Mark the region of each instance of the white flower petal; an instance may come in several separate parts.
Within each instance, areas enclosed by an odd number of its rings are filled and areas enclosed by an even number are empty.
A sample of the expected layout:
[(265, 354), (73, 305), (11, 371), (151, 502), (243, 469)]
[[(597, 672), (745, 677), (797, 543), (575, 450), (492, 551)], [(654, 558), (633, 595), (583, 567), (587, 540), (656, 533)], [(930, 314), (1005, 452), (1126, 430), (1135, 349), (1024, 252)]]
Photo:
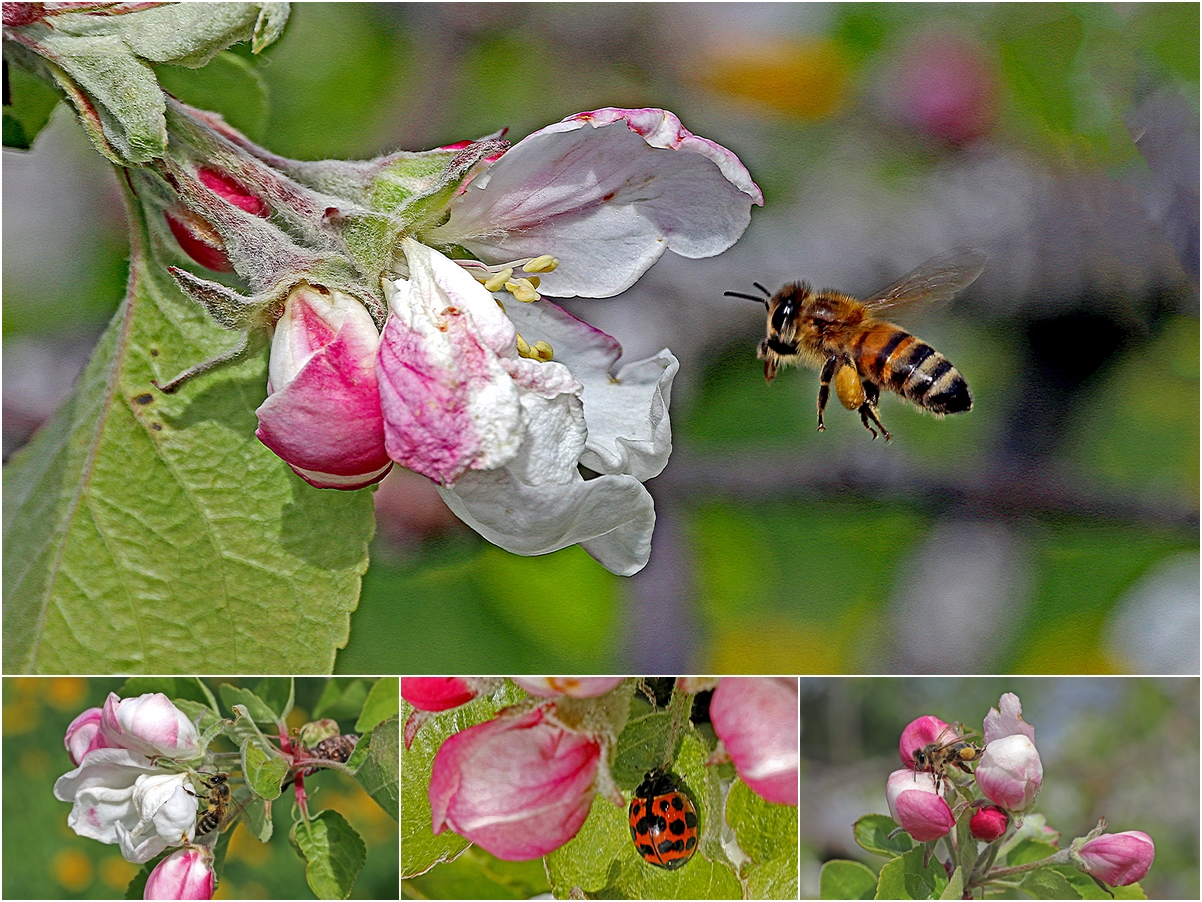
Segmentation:
[[(749, 177), (731, 180), (736, 169), (747, 172), (728, 151), (686, 132), (672, 115), (663, 111), (603, 111), (613, 115), (584, 114), (539, 130), (514, 146), (472, 182), (452, 204), (449, 222), (426, 236), (434, 243), (458, 244), (488, 263), (550, 253), (561, 261), (557, 270), (543, 275), (540, 291), (553, 296), (611, 297), (632, 285), (668, 248), (690, 259), (715, 255), (730, 247), (749, 225), (751, 204), (763, 202)], [(674, 141), (668, 143), (663, 132), (673, 123)], [(656, 115), (662, 127), (652, 127)]]
[(630, 363), (615, 374), (611, 371), (622, 351), (615, 339), (579, 320), (561, 308), (545, 300), (532, 304), (510, 304), (509, 315), (526, 341), (547, 340), (554, 350), (555, 359), (566, 365), (581, 385), (588, 439), (579, 463), (601, 474), (630, 474), (642, 482), (659, 474), (666, 465), (672, 449), (670, 420), (668, 414), (672, 381), (679, 368), (679, 361), (666, 349), (646, 360)]

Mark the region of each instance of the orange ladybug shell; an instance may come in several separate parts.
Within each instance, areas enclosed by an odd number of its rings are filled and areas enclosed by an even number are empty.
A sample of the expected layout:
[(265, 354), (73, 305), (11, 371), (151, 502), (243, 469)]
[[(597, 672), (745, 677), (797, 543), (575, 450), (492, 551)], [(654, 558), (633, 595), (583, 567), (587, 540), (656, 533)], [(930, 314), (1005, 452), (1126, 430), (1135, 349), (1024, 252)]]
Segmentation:
[(679, 789), (679, 782), (671, 775), (659, 769), (647, 774), (632, 796), (629, 812), (629, 824), (633, 842), (641, 857), (651, 865), (671, 870), (678, 869), (689, 861), (697, 848), (699, 819), (693, 802)]

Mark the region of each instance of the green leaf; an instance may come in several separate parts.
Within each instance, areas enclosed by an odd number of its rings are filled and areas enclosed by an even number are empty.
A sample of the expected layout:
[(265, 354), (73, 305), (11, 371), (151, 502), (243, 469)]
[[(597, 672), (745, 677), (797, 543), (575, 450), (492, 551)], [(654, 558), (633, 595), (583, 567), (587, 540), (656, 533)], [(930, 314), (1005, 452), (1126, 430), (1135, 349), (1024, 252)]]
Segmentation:
[(741, 867), (741, 875), (747, 880), (752, 898), (796, 898), (798, 894), (798, 807), (769, 803), (754, 793), (740, 780), (736, 779), (727, 798), (725, 817), (727, 822), (734, 831), (739, 847), (752, 859)]
[(399, 713), (400, 701), (398, 677), (382, 677), (372, 687), (355, 726), (355, 731), (366, 732), (375, 728), (377, 724), (390, 717), (395, 718)]
[(1010, 847), (1004, 848), (1002, 852), (1007, 866), (1016, 866), (1042, 860), (1056, 854), (1060, 849), (1043, 840), (1024, 839)]
[[(711, 749), (694, 730), (683, 737), (671, 769), (682, 779), (682, 788), (698, 810), (700, 842), (691, 860), (674, 872), (650, 865), (641, 858), (631, 842), (627, 807), (618, 808), (605, 798), (597, 797), (581, 830), (570, 842), (545, 857), (548, 876), (557, 896), (565, 896), (575, 887), (595, 897), (647, 899), (668, 898), (742, 898), (745, 892), (722, 846), (722, 794), (718, 772), (704, 765)], [(778, 873), (765, 871), (764, 879), (783, 878)], [(634, 785), (622, 788), (633, 791)]]
[(242, 822), (248, 831), (261, 842), (268, 842), (273, 834), (273, 822), (271, 814), (271, 801), (263, 799), (251, 799), (245, 806), (242, 815)]
[(963, 898), (964, 884), (964, 871), (963, 867), (957, 867), (953, 873), (946, 886), (940, 896), (940, 900), (956, 900)]
[(187, 715), (192, 722), (196, 724), (202, 734), (206, 732), (216, 724), (224, 720), (217, 711), (215, 700), (211, 708), (207, 703), (196, 702), (186, 698), (177, 698), (173, 700), (177, 707)]
[(1065, 899), (1069, 900), (1082, 898), (1081, 894), (1072, 887), (1063, 875), (1051, 868), (1041, 868), (1026, 874), (1021, 883), (1021, 889), (1029, 895), (1037, 899)]
[[(185, 3), (171, 4), (139, 11), (123, 17), (119, 27), (120, 37), (137, 56), (152, 62), (166, 62), (189, 67), (203, 66), (224, 49), (238, 42), (250, 40), (260, 16), (260, 4), (226, 2), (216, 6), (200, 6)], [(283, 4), (272, 4), (284, 7), (285, 18), (288, 8)], [(284, 27), (279, 21), (276, 33)]]
[(280, 797), (282, 784), (288, 773), (288, 765), (286, 760), (277, 754), (270, 754), (248, 737), (242, 744), (241, 748), (243, 772), (246, 783), (255, 796), (270, 801)]
[(43, 82), (18, 68), (5, 65), (5, 76), (9, 84), (12, 104), (4, 107), (4, 146), (16, 149), (29, 149), (48, 120), (51, 113), (62, 98)]
[(877, 881), (876, 875), (870, 868), (858, 861), (842, 860), (831, 860), (824, 863), (820, 872), (820, 899), (873, 899), (876, 893)]
[(371, 492), (322, 491), (308, 486), (255, 438), (255, 409), (265, 396), (266, 370), (262, 356), (204, 374), (173, 395), (162, 395), (150, 384), (231, 346), (235, 339), (180, 293), (162, 265), (149, 258), (150, 227), (134, 209), (132, 274), (128, 294), (69, 398), (49, 424), (5, 467), (3, 502), (3, 652), (7, 672), (179, 672), (182, 661), (197, 661), (213, 672), (323, 673), (332, 669), (336, 650), (345, 644), (374, 525)]
[(366, 849), (362, 839), (341, 814), (327, 808), (306, 822), (296, 822), (290, 834), (290, 841), (306, 863), (306, 881), (316, 896), (322, 899), (348, 899), (355, 880), (366, 861)]
[(236, 687), (227, 683), (223, 683), (217, 688), (224, 704), (231, 710), (235, 710), (236, 705), (244, 708), (247, 716), (251, 718), (255, 723), (276, 726), (280, 719), (272, 708), (252, 691), (243, 687)]
[(933, 858), (931, 867), (923, 867), (924, 848), (919, 846), (885, 864), (881, 869), (877, 897), (883, 899), (932, 899), (940, 897), (948, 883), (948, 879), (941, 863)]
[(402, 898), (481, 899), (531, 899), (550, 893), (550, 888), (541, 858), (523, 862), (504, 861), (475, 846), (458, 857), (423, 875), (405, 880), (409, 891), (402, 891)]
[(902, 830), (891, 838), (890, 834), (899, 829), (897, 823), (888, 815), (870, 814), (859, 818), (853, 826), (853, 835), (856, 843), (869, 852), (889, 858), (893, 858), (905, 853), (914, 847), (913, 839)]
[(329, 679), (323, 689), (322, 694), (313, 711), (313, 718), (324, 717), (339, 720), (346, 720), (359, 717), (370, 689), (368, 681), (361, 678), (350, 678), (340, 677)]
[(1111, 902), (1118, 899), (1146, 899), (1147, 897), (1138, 882), (1124, 887), (1106, 887), (1084, 872), (1068, 865), (1048, 869), (1060, 875), (1072, 888), (1076, 895), (1065, 898), (1078, 898)]
[[(394, 718), (379, 724), (371, 733), (367, 757), (355, 772), (355, 778), (369, 795), (395, 820), (399, 821), (399, 721)], [(357, 744), (355, 753), (360, 752)]]
[[(400, 749), (401, 769), (401, 808), (404, 814), (401, 824), (402, 878), (420, 875), (441, 862), (453, 860), (470, 845), (469, 841), (448, 830), (436, 836), (432, 831), (432, 816), (429, 801), (429, 786), (434, 758), (445, 739), (451, 735), (478, 723), (488, 720), (500, 710), (526, 695), (508, 680), (503, 685), (490, 695), (478, 697), (465, 705), (429, 717), (417, 732), (410, 747)], [(406, 722), (416, 709), (402, 701), (400, 718)]]
[(265, 677), (254, 687), (254, 693), (275, 715), (279, 721), (285, 720), (293, 708), (295, 701), (295, 691), (294, 678), (290, 677)]

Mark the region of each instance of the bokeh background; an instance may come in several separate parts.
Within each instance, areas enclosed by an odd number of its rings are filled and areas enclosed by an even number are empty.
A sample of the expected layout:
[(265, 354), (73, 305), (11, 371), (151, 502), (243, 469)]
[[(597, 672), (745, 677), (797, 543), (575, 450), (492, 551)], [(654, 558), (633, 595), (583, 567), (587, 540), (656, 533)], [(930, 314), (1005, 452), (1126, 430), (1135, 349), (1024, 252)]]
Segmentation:
[[(1139, 829), (1153, 838), (1156, 860), (1141, 885), (1149, 899), (1190, 899), (1199, 897), (1199, 827), (1197, 808), (1199, 785), (1199, 681), (1195, 678), (1008, 678), (960, 679), (802, 679), (801, 858), (801, 898), (818, 898), (820, 865), (831, 859), (857, 859), (878, 871), (884, 859), (866, 853), (855, 844), (851, 827), (859, 817), (871, 813), (888, 815), (884, 786), (890, 773), (900, 768), (899, 740), (902, 729), (915, 718), (928, 714), (982, 733), (984, 717), (1006, 691), (1019, 695), (1024, 720), (1033, 726), (1044, 773), (1043, 788), (1034, 810), (1061, 832), (1060, 848), (1092, 829), (1105, 816), (1111, 833)], [(1021, 893), (999, 898), (1026, 898)]]
[[(613, 578), (577, 548), (530, 560), (495, 549), (454, 520), (425, 480), (396, 470), (376, 491), (379, 531), (340, 672), (525, 672), (1198, 673), (1199, 336), (1199, 8), (1193, 4), (304, 4), (296, 4), (283, 38), (258, 59), (243, 48), (197, 72), (162, 66), (162, 82), (185, 100), (214, 109), (277, 153), (308, 159), (426, 148), (507, 128), (512, 139), (574, 112), (606, 106), (669, 108), (693, 131), (737, 151), (766, 195), (741, 243), (712, 261), (666, 257), (620, 299), (572, 302), (573, 311), (617, 337), (633, 360), (669, 346), (683, 361), (672, 399), (675, 452), (665, 473), (649, 483), (659, 517), (650, 566), (633, 579)], [(11, 453), (60, 403), (123, 291), (126, 246), (115, 181), (63, 108), (28, 153), (4, 152), (4, 453)], [(825, 434), (815, 433), (816, 373), (788, 370), (768, 387), (754, 349), (764, 330), (764, 311), (721, 292), (802, 279), (865, 296), (952, 246), (968, 244), (988, 252), (988, 269), (953, 305), (907, 325), (951, 359), (966, 377), (976, 398), (973, 412), (939, 422), (888, 397), (880, 410), (894, 442), (871, 441), (854, 414), (833, 407)]]
[[(102, 706), (109, 692), (121, 690), (121, 679), (38, 678), (5, 678), (2, 682), (3, 704), (3, 897), (9, 899), (120, 899), (140, 868), (125, 861), (116, 847), (78, 836), (66, 825), (71, 806), (52, 795), (56, 779), (75, 768), (63, 745), (67, 725), (87, 708)], [(304, 862), (286, 841), (292, 820), (288, 793), (273, 806), (274, 836), (269, 843), (259, 843), (240, 823), (234, 827), (216, 899), (304, 899), (313, 897), (305, 881)], [(351, 899), (398, 899), (399, 890), (399, 826), (351, 778), (328, 770), (306, 781), (312, 807), (338, 809), (361, 835), (367, 848), (367, 861), (352, 889)], [(298, 677), (295, 684), (296, 706), (288, 717), (289, 726), (298, 727), (316, 716), (335, 718), (345, 732), (352, 732), (371, 682), (344, 680), (323, 710), (318, 706), (328, 680)], [(257, 681), (219, 680), (252, 688)], [(218, 681), (209, 681), (215, 694)]]

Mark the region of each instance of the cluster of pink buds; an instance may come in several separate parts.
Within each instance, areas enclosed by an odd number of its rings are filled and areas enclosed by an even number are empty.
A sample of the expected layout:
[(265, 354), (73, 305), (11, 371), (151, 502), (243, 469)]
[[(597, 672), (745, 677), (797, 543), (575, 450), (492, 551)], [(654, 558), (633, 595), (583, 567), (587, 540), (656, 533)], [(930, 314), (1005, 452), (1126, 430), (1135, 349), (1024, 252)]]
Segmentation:
[(257, 335), (271, 334), (268, 397), (258, 410), (257, 436), (304, 480), (317, 488), (359, 489), (381, 480), (395, 463), (432, 479), (450, 510), (485, 538), (515, 553), (533, 556), (578, 543), (607, 569), (628, 576), (645, 566), (655, 511), (643, 483), (663, 471), (672, 447), (668, 407), (678, 360), (668, 351), (618, 367), (620, 344), (543, 297), (609, 297), (628, 289), (667, 249), (691, 259), (719, 254), (738, 240), (763, 195), (732, 151), (688, 132), (672, 113), (656, 109), (604, 109), (570, 116), (511, 145), (496, 137), (362, 162), (285, 160), (257, 147), (217, 118), (169, 100), (167, 125), (174, 140), (160, 172), (133, 170), (130, 184), (163, 228), (158, 238), (165, 256), (177, 248), (204, 268), (235, 272), (252, 290), (246, 295), (177, 267), (170, 268), (180, 287), (224, 326), (246, 335), (237, 348), (155, 384), (169, 393), (208, 368), (254, 350)]
[[(899, 753), (905, 767), (892, 773), (886, 782), (886, 798), (891, 816), (915, 841), (927, 843), (948, 837), (962, 815), (967, 817), (971, 836), (982, 843), (996, 843), (1010, 835), (1037, 801), (1044, 776), (1033, 727), (1023, 720), (1019, 697), (1007, 692), (984, 719), (983, 747), (978, 747), (958, 728), (928, 714), (906, 725), (899, 742)], [(1154, 855), (1153, 843), (1146, 834), (1136, 831), (1106, 835), (1103, 820), (1095, 831), (1041, 864), (1072, 864), (1111, 886), (1123, 886), (1140, 880), (1149, 871)], [(1045, 829), (1045, 839), (1055, 845), (1059, 834)], [(1008, 869), (1016, 874), (1035, 865)], [(982, 797), (975, 797), (968, 784), (974, 785)], [(967, 763), (976, 762), (971, 771)]]

